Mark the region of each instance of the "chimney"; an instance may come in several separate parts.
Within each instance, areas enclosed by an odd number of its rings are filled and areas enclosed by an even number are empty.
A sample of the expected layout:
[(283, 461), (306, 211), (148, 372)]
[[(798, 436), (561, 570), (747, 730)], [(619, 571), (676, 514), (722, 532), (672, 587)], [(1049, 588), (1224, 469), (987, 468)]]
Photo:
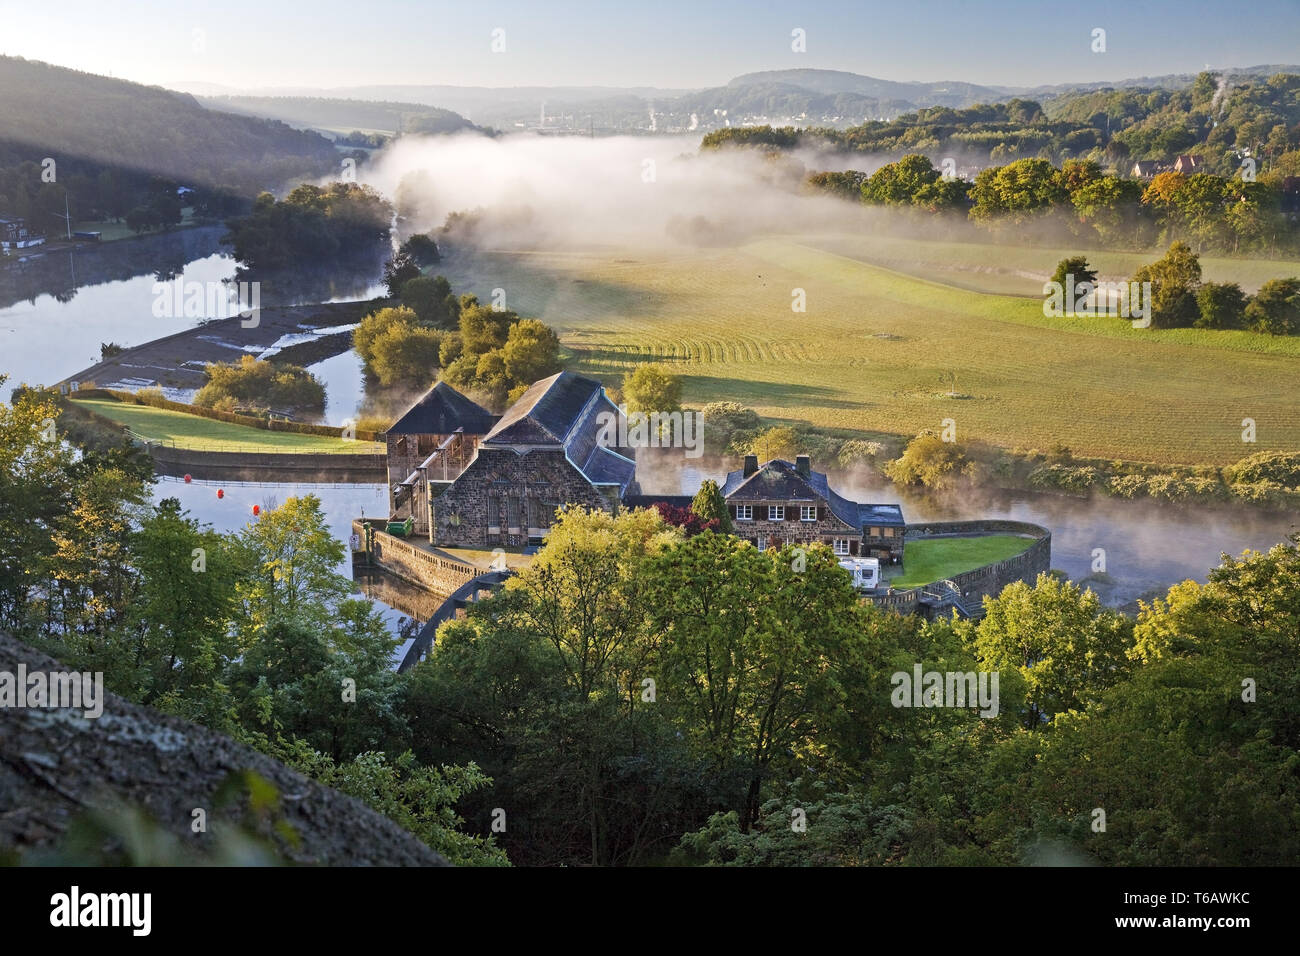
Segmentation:
[(744, 478), (748, 478), (757, 472), (758, 468), (757, 456), (752, 454), (744, 456), (743, 475)]
[(810, 456), (806, 455), (797, 455), (795, 462), (795, 469), (798, 475), (806, 479), (811, 478), (811, 467)]

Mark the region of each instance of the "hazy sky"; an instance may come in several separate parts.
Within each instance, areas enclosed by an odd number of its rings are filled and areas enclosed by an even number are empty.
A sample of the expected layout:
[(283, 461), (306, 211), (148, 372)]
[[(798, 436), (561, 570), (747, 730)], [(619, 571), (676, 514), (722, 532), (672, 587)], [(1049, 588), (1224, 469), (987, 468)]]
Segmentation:
[[(841, 69), (894, 80), (959, 80), (996, 85), (1020, 85), (1124, 78), (1300, 60), (1300, 0), (823, 0), (790, 3), (762, 0), (615, 0), (608, 2), (533, 0), (316, 0), (227, 0), (221, 3), (172, 0), (0, 0), (0, 52), (149, 83), (206, 82), (236, 86), (339, 86), (390, 83), (502, 86), (567, 85), (694, 87), (718, 85), (743, 72), (800, 67)], [(1106, 53), (1091, 52), (1091, 32), (1106, 29)], [(792, 52), (791, 30), (805, 30), (807, 52)], [(505, 52), (491, 52), (493, 30), (504, 30)]]

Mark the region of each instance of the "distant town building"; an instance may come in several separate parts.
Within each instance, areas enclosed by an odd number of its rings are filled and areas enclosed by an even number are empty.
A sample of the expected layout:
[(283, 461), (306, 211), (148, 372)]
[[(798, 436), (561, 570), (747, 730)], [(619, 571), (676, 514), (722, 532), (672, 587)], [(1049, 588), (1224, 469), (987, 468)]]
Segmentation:
[(45, 242), (44, 236), (36, 235), (28, 230), (25, 220), (21, 218), (0, 218), (0, 247), (6, 250), (26, 248), (39, 245)]
[(1181, 154), (1173, 159), (1149, 160), (1136, 161), (1131, 168), (1130, 175), (1135, 178), (1149, 179), (1164, 172), (1176, 172), (1186, 175), (1204, 171), (1204, 159), (1201, 155)]

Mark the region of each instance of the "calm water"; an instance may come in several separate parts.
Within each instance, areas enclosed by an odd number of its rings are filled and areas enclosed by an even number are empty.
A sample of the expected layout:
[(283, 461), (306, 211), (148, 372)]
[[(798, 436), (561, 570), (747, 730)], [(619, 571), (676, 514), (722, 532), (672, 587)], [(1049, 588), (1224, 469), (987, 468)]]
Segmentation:
[[(28, 257), (28, 261), (0, 260), (0, 374), (10, 377), (6, 389), (23, 382), (34, 385), (55, 383), (99, 361), (101, 343), (112, 342), (131, 347), (198, 325), (202, 318), (154, 316), (155, 283), (180, 277), (181, 281), (229, 283), (236, 279), (236, 263), (219, 242), (225, 227), (201, 227), (163, 236), (141, 238)], [(239, 276), (261, 282), (261, 305), (363, 300), (382, 294), (383, 249), (376, 249), (354, 269), (292, 278)], [(362, 387), (359, 358), (340, 356), (311, 367), (327, 387), (327, 420), (335, 425), (356, 412)]]

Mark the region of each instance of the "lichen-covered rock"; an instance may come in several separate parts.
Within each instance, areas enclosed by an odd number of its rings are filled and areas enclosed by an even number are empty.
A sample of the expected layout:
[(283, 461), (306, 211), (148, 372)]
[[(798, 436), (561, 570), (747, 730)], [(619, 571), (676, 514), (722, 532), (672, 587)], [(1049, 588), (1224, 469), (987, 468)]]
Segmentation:
[[(85, 834), (84, 822), (125, 813), (132, 835), (143, 825), (153, 843), (165, 842), (167, 851), (144, 855), (154, 862), (283, 862), (326, 865), (448, 865), (442, 857), (406, 831), (358, 801), (311, 780), (268, 757), (208, 729), (105, 694), (102, 716), (88, 719), (81, 709), (0, 707), (0, 853), (29, 859), (66, 851), (70, 826)], [(29, 673), (68, 670), (49, 657), (0, 632), (0, 671), (15, 675), (21, 662)], [(232, 783), (255, 779), (260, 793), (250, 799), (231, 799)], [(96, 831), (92, 825), (90, 833), (108, 832), (104, 840), (131, 843), (117, 831)]]

